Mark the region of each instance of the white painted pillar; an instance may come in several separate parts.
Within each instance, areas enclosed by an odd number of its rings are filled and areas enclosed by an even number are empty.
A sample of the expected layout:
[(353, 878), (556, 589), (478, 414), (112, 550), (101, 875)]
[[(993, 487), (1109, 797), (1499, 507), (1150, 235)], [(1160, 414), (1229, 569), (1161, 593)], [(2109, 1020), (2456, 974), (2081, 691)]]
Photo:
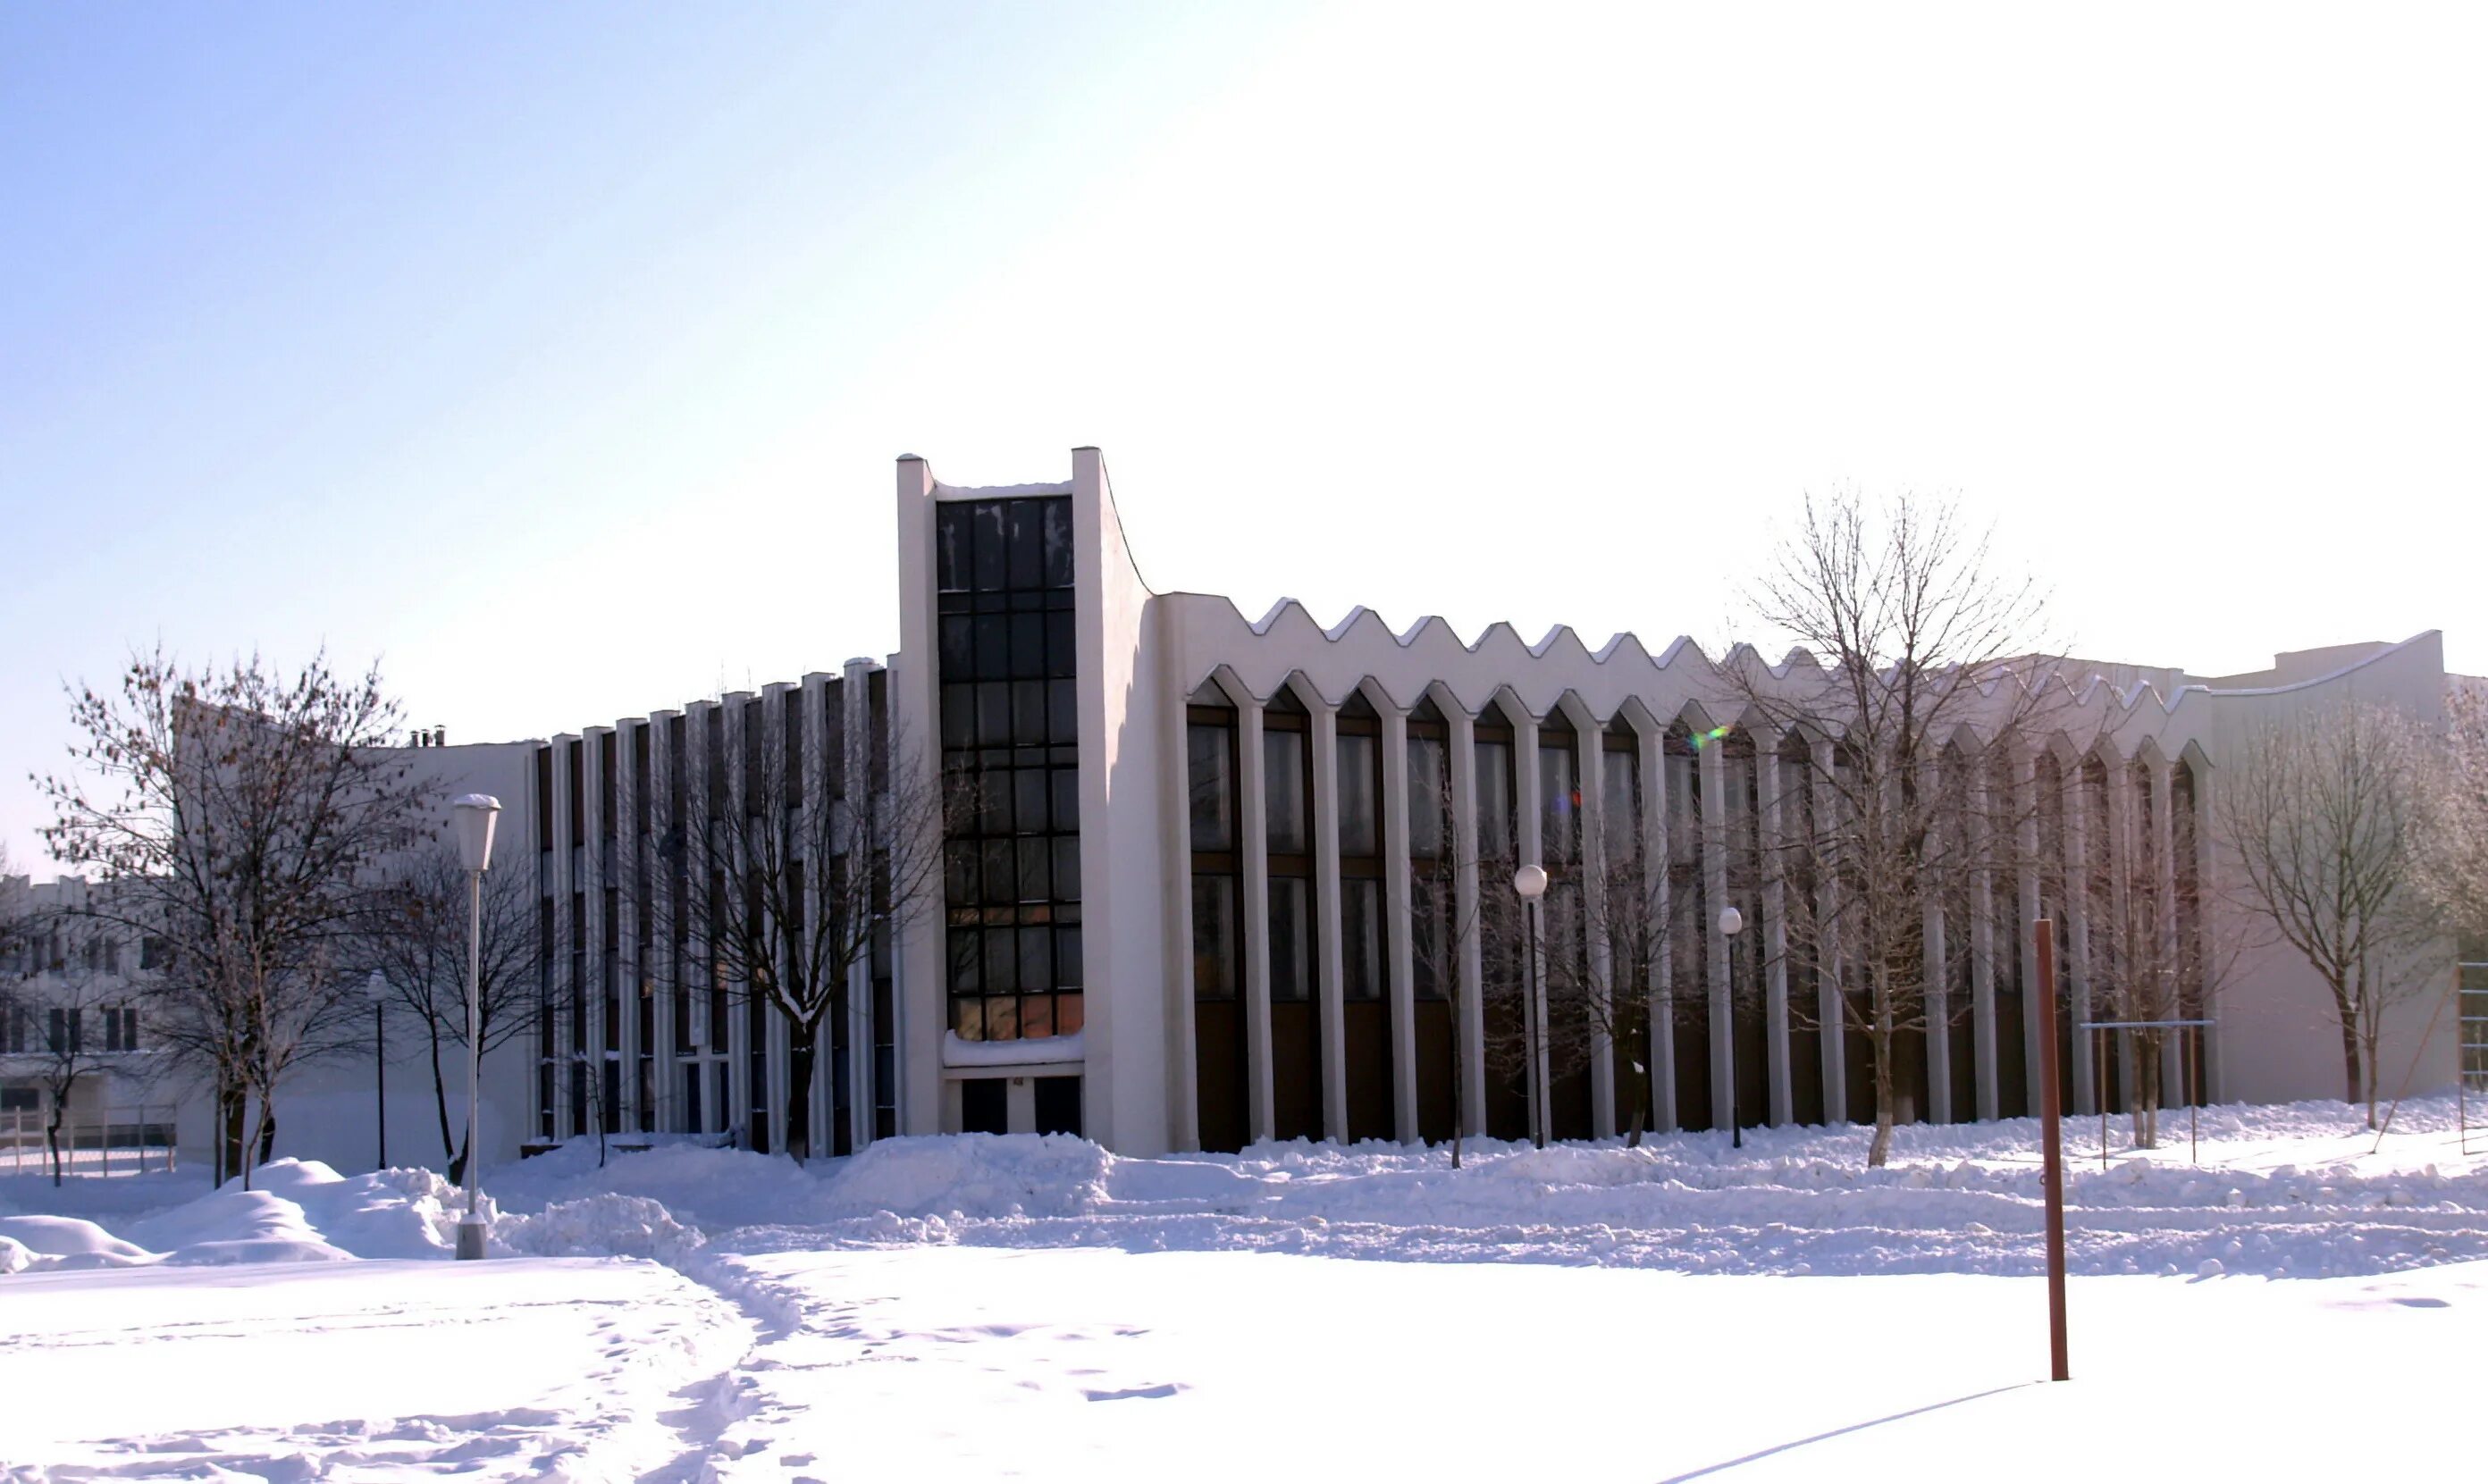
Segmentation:
[(1312, 779), (1312, 826), (1314, 838), (1316, 984), (1323, 1127), (1327, 1138), (1343, 1144), (1347, 1139), (1340, 860), (1337, 782), (1337, 710), (1317, 700), (1311, 710)]
[[(873, 982), (869, 951), (850, 966), (847, 1030), (851, 1145), (859, 1153), (877, 1137), (876, 1107), (879, 1096), (872, 1019)], [(869, 693), (870, 660), (850, 658), (842, 667), (838, 696), (842, 724), (843, 806), (849, 811), (870, 809), (873, 719)], [(903, 1079), (909, 1061), (909, 1038), (894, 1026), (893, 1075)], [(938, 999), (947, 1000), (947, 933), (931, 959), (944, 966), (945, 977)], [(904, 1086), (893, 1089), (893, 1106), (906, 1115), (920, 1106), (903, 1096)], [(929, 1039), (938, 1047), (948, 1028), (946, 1016)], [(893, 987), (893, 1016), (903, 1012), (907, 998)], [(923, 1106), (943, 1107), (945, 1099), (937, 1088), (934, 1096), (921, 1100)], [(893, 943), (893, 970), (909, 957)], [(938, 758), (931, 761), (938, 786)], [(893, 699), (899, 687), (891, 685)]]
[[(1544, 899), (1533, 910), (1524, 905), (1524, 916), (1535, 915), (1534, 949), (1526, 966), (1528, 979), (1524, 1000), (1535, 1048), (1527, 1072), (1531, 1136), (1537, 1140), (1551, 1140), (1550, 1056), (1547, 1041), (1546, 972), (1549, 960)], [(1538, 723), (1524, 712), (1513, 726), (1513, 799), (1516, 863), (1544, 863), (1538, 751)], [(1513, 891), (1512, 882), (1482, 882), (1482, 890)]]
[(1411, 831), (1407, 752), (1407, 714), (1395, 708), (1382, 708), (1379, 742), (1382, 755), (1382, 834), (1387, 978), (1396, 1136), (1405, 1144), (1420, 1140), (1414, 1018)]
[(1258, 700), (1247, 700), (1237, 706), (1238, 746), (1239, 842), (1242, 862), (1245, 1018), (1248, 1056), (1248, 1084), (1251, 1135), (1256, 1142), (1272, 1139), (1275, 1126), (1272, 1078), (1268, 865), (1263, 709)]
[(556, 1137), (580, 1134), (570, 1115), (572, 1079), (579, 1075), (576, 1019), (584, 1012), (585, 988), (577, 984), (573, 958), (575, 893), (580, 887), (575, 875), (575, 833), (569, 809), (572, 734), (562, 734), (551, 740), (551, 833), (554, 1014), (552, 1020), (556, 1044), (551, 1054), (555, 1070), (552, 1123)]
[[(822, 928), (819, 908), (825, 880), (811, 873), (833, 869), (829, 858), (810, 858), (824, 852), (831, 839), (832, 798), (831, 769), (843, 763), (828, 756), (828, 724), (831, 674), (811, 671), (802, 680), (803, 734), (803, 810), (798, 832), (806, 849), (803, 928), (806, 943), (812, 942)], [(835, 1149), (834, 1068), (831, 1023), (841, 1008), (834, 1003), (826, 1010), (814, 1030), (815, 1043), (807, 1132), (816, 1157)], [(947, 1004), (947, 893), (938, 877), (923, 910), (934, 915), (927, 929), (942, 942), (943, 999)]]

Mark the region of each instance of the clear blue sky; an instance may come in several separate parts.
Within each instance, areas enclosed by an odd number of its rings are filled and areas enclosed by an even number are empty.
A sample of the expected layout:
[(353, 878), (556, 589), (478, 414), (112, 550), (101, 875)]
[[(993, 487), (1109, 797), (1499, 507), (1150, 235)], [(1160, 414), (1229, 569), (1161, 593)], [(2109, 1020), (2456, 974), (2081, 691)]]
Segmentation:
[[(2276, 650), (2445, 628), (2455, 666), (2488, 671), (2483, 346), (2488, 340), (2480, 23), (2469, 11), (2102, 8), (2056, 19), (1986, 8), (1748, 13), (1593, 7), (814, 6), (12, 7), (0, 12), (0, 839), (40, 871), (28, 772), (60, 757), (63, 678), (111, 676), (132, 644), (381, 658), (412, 715), (466, 741), (565, 730), (893, 647), (890, 460), (912, 450), (954, 484), (1066, 477), (1071, 445), (1103, 445), (1145, 573), (1155, 585), (1417, 617), (1712, 637), (1735, 630), (1736, 584), (1807, 489), (1952, 490), (2055, 590), (2057, 627), (2086, 654), (2213, 671), (2255, 666)], [(1545, 560), (1476, 580), (1517, 546)]]

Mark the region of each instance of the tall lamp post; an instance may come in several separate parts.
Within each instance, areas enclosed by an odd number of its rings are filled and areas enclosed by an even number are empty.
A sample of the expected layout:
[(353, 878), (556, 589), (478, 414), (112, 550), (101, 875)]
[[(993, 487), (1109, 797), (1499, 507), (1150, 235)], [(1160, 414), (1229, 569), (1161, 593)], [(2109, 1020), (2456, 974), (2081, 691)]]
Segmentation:
[(496, 798), (471, 793), (452, 800), (451, 813), (462, 864), (468, 874), (470, 884), (470, 919), (466, 1008), (466, 1039), (469, 1066), (466, 1168), (466, 1207), (457, 1233), (456, 1257), (461, 1260), (479, 1260), (485, 1257), (485, 1230), (479, 1211), (481, 1154), (477, 1134), (480, 1092), (479, 978), (480, 972), (480, 908), (481, 875), (489, 868), (496, 818), (500, 808)]
[(384, 1013), (388, 985), (383, 975), (375, 969), (367, 977), (365, 989), (374, 1005), (375, 1017), (376, 1129), (377, 1144), (376, 1168), (388, 1168), (385, 1151), (385, 1068)]
[(1525, 990), (1525, 1021), (1533, 1141), (1541, 1149), (1547, 1143), (1551, 1111), (1546, 1088), (1547, 1073), (1542, 982), (1539, 963), (1539, 915), (1541, 900), (1548, 886), (1549, 877), (1541, 865), (1532, 863), (1518, 867), (1512, 882), (1523, 905), (1526, 927)]
[[(1729, 960), (1730, 1010), (1731, 1045), (1733, 1049), (1736, 959), (1735, 954), (1736, 940), (1744, 926), (1743, 914), (1734, 904), (1722, 907), (1717, 918), (1717, 928), (1726, 942)], [(1741, 1149), (1741, 1119), (1738, 1096), (1737, 1068), (1732, 1054), (1728, 1075), (1731, 1107), (1732, 1148)]]

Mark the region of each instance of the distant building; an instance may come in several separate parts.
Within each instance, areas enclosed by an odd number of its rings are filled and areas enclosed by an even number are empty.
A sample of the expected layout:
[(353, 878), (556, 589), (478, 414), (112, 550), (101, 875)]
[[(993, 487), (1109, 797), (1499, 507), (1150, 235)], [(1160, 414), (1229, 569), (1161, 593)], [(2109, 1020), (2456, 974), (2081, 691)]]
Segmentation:
[(142, 1008), (160, 944), (80, 914), (93, 888), (75, 878), (38, 883), (21, 877), (0, 880), (0, 910), (8, 924), (0, 933), (0, 1173), (40, 1167), (57, 1095), (66, 1088), (62, 1121), (64, 1145), (95, 1149), (169, 1145), (182, 1088), (163, 1077), (163, 1058)]

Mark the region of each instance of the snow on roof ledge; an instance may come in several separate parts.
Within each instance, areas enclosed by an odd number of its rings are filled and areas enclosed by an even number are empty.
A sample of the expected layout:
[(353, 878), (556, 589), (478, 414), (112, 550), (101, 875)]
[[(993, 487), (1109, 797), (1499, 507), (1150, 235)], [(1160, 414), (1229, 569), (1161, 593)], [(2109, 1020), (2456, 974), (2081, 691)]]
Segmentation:
[(953, 486), (937, 482), (934, 490), (935, 499), (943, 501), (1007, 498), (1028, 496), (1071, 494), (1074, 486), (1068, 481), (975, 487)]
[(943, 1059), (947, 1067), (998, 1067), (1083, 1062), (1085, 1058), (1084, 1032), (1077, 1031), (1064, 1035), (1005, 1041), (965, 1041), (953, 1030), (945, 1033)]

